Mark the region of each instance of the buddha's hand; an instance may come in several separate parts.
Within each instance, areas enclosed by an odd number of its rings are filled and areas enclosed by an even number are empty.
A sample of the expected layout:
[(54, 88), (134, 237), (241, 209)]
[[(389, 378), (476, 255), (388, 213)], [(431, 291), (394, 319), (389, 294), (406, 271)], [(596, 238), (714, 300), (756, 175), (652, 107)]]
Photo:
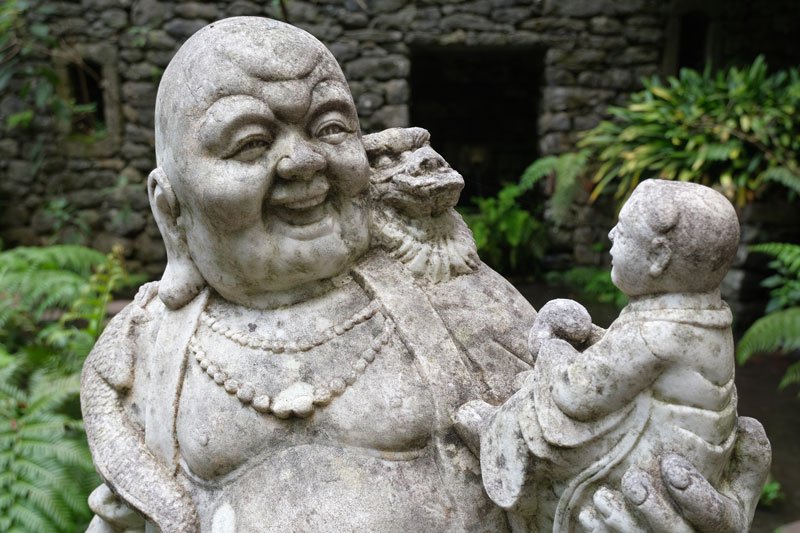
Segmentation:
[(562, 339), (568, 342), (579, 351), (583, 349), (592, 335), (593, 329), (591, 317), (585, 307), (573, 300), (565, 299), (556, 299), (548, 302), (540, 309), (529, 334), (528, 341), (528, 347), (533, 359), (537, 358), (540, 349), (546, 340), (556, 338)]
[(114, 493), (104, 484), (100, 484), (90, 495), (88, 499), (89, 508), (96, 514), (86, 533), (124, 532), (129, 533), (145, 533), (145, 520)]
[[(585, 531), (606, 532), (652, 531), (659, 533), (679, 533), (695, 531), (714, 533), (743, 532), (749, 530), (762, 487), (767, 477), (771, 460), (771, 449), (762, 425), (755, 419), (743, 417), (738, 420), (737, 442), (717, 491), (686, 459), (674, 454), (666, 455), (661, 462), (661, 474), (663, 482), (634, 467), (623, 476), (621, 493), (602, 486), (594, 495), (592, 503), (579, 512), (579, 520)], [(659, 487), (666, 487), (666, 493)]]

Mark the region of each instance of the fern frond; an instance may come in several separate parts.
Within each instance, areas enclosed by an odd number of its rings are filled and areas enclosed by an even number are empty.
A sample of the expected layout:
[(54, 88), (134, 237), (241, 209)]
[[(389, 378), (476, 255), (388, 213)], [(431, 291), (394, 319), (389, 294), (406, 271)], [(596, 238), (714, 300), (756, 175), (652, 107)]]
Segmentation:
[(558, 224), (563, 224), (566, 220), (574, 201), (579, 177), (586, 170), (590, 155), (588, 150), (583, 150), (576, 152), (563, 154), (556, 159), (556, 185), (551, 199), (552, 219)]
[(800, 349), (800, 307), (797, 307), (774, 312), (757, 320), (745, 333), (740, 341), (736, 351), (737, 360), (741, 365), (756, 354), (777, 351), (788, 351)]
[(800, 278), (800, 245), (788, 243), (764, 243), (750, 246), (750, 251), (771, 255), (783, 266), (787, 269), (787, 272)]
[(791, 385), (796, 384), (800, 384), (800, 362), (796, 362), (789, 366), (786, 371), (781, 381), (778, 386), (781, 390)]
[(766, 169), (760, 177), (766, 181), (772, 181), (778, 183), (791, 190), (800, 193), (800, 175), (783, 166), (777, 166)]
[(519, 182), (520, 186), (527, 190), (531, 188), (539, 181), (543, 178), (551, 174), (555, 171), (558, 159), (558, 156), (547, 156), (538, 159), (526, 168), (521, 177)]
[(87, 276), (91, 273), (94, 268), (105, 262), (106, 256), (102, 253), (87, 247), (72, 245), (53, 245), (42, 247), (18, 247), (0, 252), (0, 271), (23, 272), (33, 270), (63, 270)]

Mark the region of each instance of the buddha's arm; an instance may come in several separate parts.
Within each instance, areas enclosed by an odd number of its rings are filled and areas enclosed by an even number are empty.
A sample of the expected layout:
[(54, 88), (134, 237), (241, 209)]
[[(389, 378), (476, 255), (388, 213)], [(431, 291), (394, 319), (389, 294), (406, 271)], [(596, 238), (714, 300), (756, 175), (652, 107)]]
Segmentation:
[(610, 330), (603, 338), (583, 352), (579, 352), (566, 342), (558, 340), (547, 341), (551, 348), (543, 351), (537, 364), (554, 365), (556, 369), (553, 387), (553, 399), (560, 409), (574, 420), (586, 421), (602, 417), (623, 407), (651, 384), (664, 369), (664, 361), (655, 356), (641, 337), (637, 323)]
[(137, 355), (138, 330), (142, 328), (142, 310), (135, 301), (111, 322), (87, 360), (82, 373), (81, 403), (87, 436), (97, 471), (109, 488), (149, 521), (157, 525), (162, 532), (193, 531), (198, 529), (196, 513), (191, 499), (172, 473), (154, 457), (145, 445), (143, 428), (133, 420), (125, 407), (125, 399), (131, 393), (134, 383), (134, 367)]

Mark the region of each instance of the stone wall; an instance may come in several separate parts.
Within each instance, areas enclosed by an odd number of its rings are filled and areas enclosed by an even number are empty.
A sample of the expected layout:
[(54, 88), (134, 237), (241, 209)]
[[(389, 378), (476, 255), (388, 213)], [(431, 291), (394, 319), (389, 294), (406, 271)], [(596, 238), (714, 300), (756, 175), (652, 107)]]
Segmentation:
[[(697, 2), (641, 0), (286, 0), (284, 13), (279, 3), (242, 0), (214, 2), (173, 2), (157, 0), (84, 0), (47, 3), (50, 11), (30, 22), (45, 22), (64, 45), (62, 71), (76, 54), (98, 65), (102, 79), (106, 130), (101, 142), (91, 143), (68, 139), (51, 117), (37, 117), (28, 135), (16, 134), (0, 141), (0, 235), (5, 245), (34, 244), (56, 239), (83, 242), (107, 251), (115, 242), (123, 245), (133, 270), (159, 276), (166, 256), (146, 201), (145, 180), (154, 163), (153, 108), (159, 76), (178, 47), (192, 33), (209, 22), (227, 16), (254, 15), (286, 18), (324, 41), (342, 65), (349, 82), (366, 132), (409, 124), (415, 100), (411, 90), (412, 58), (416, 50), (529, 50), (541, 73), (529, 92), (539, 111), (529, 159), (571, 149), (577, 132), (593, 127), (603, 116), (608, 104), (622, 103), (642, 78), (663, 70), (674, 34), (674, 18)], [(754, 13), (748, 1), (708, 2), (717, 41), (725, 43), (723, 57), (750, 59), (759, 44), (741, 38), (743, 12)], [(572, 226), (556, 236), (564, 243), (574, 244), (573, 255), (581, 262), (598, 262), (604, 259), (596, 244), (604, 241), (613, 216), (598, 210), (578, 209)], [(21, 106), (14, 85), (0, 99), (0, 121)], [(778, 9), (757, 11), (764, 25), (781, 16)], [(40, 150), (46, 155), (39, 167), (35, 153)], [(775, 51), (784, 49), (765, 39)], [(784, 42), (797, 37), (785, 32)], [(503, 116), (497, 116), (498, 127), (502, 128)], [(434, 146), (447, 140), (433, 138)], [(769, 29), (752, 32), (764, 36)]]
[[(0, 141), (0, 189), (2, 208), (0, 235), (6, 245), (38, 243), (53, 237), (84, 242), (103, 250), (115, 243), (123, 244), (133, 269), (157, 275), (163, 266), (165, 254), (146, 202), (145, 179), (154, 164), (153, 105), (159, 76), (179, 45), (197, 29), (218, 18), (237, 15), (283, 16), (278, 4), (241, 0), (211, 3), (146, 0), (87, 0), (51, 3), (51, 13), (40, 18), (69, 49), (102, 66), (107, 132), (99, 151), (86, 142), (57, 140), (52, 118), (38, 118), (28, 139), (20, 135)], [(409, 124), (411, 53), (417, 47), (496, 49), (525, 46), (538, 49), (544, 58), (542, 86), (530, 88), (539, 100), (538, 146), (530, 146), (531, 157), (569, 149), (574, 132), (596, 124), (608, 104), (621, 101), (636, 85), (637, 78), (657, 72), (662, 45), (664, 20), (663, 2), (652, 0), (589, 1), (473, 0), (469, 1), (351, 0), (314, 1), (292, 0), (285, 3), (287, 19), (315, 35), (327, 44), (342, 65), (356, 101), (365, 132)], [(5, 94), (0, 104), (0, 120), (20, 106), (17, 95)], [(32, 162), (35, 139), (44, 140), (45, 161), (38, 170)]]

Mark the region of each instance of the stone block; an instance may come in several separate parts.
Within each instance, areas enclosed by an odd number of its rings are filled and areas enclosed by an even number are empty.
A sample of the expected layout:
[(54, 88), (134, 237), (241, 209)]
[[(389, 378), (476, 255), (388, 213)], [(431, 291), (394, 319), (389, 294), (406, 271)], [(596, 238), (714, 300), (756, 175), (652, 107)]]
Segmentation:
[(135, 105), (139, 105), (154, 106), (157, 87), (154, 83), (143, 82), (139, 81), (131, 81), (122, 84), (122, 88), (123, 98), (129, 103)]
[(348, 79), (362, 79), (373, 78), (379, 80), (387, 80), (395, 78), (405, 78), (409, 75), (410, 69), (410, 60), (406, 57), (395, 55), (390, 56), (363, 58), (356, 59), (346, 64), (344, 70)]
[(177, 41), (164, 30), (150, 30), (147, 35), (147, 43), (148, 47), (157, 49), (168, 50), (175, 50), (177, 46)]
[(388, 30), (405, 30), (414, 21), (416, 14), (416, 6), (410, 5), (394, 13), (384, 13), (379, 15), (373, 19), (372, 24), (373, 28)]
[[(134, 26), (155, 28), (161, 26), (166, 18), (170, 15), (170, 11), (168, 7), (168, 3), (156, 0), (136, 0), (133, 4), (131, 11), (131, 21)], [(178, 7), (183, 4), (177, 4)]]
[(619, 34), (623, 27), (622, 23), (617, 19), (606, 16), (600, 16), (594, 17), (590, 20), (590, 31), (597, 34), (606, 35), (612, 35)]
[[(263, 7), (257, 3), (246, 0), (236, 0), (228, 6), (227, 11), (228, 16), (258, 16), (263, 15)], [(293, 2), (288, 2), (286, 3), (290, 4)]]
[(382, 129), (398, 127), (407, 127), (409, 124), (409, 110), (407, 105), (387, 105), (374, 112), (370, 118), (373, 131)]
[(19, 152), (19, 146), (18, 142), (14, 139), (8, 138), (0, 140), (0, 158), (9, 159), (17, 156)]
[(391, 105), (404, 104), (408, 102), (410, 94), (410, 88), (407, 80), (403, 79), (397, 79), (395, 80), (390, 80), (384, 85), (386, 102)]
[(396, 42), (402, 40), (403, 36), (403, 32), (392, 30), (385, 30), (373, 29), (365, 29), (350, 31), (348, 33), (348, 37), (363, 42), (370, 41), (378, 43), (387, 42)]
[(164, 25), (164, 29), (168, 35), (180, 40), (185, 40), (197, 31), (208, 24), (208, 21), (200, 19), (185, 19), (177, 18), (168, 21)]
[(110, 8), (102, 12), (101, 17), (102, 22), (108, 27), (116, 30), (124, 28), (129, 25), (128, 19), (128, 15), (126, 11), (118, 8)]
[(531, 7), (508, 7), (506, 8), (500, 8), (496, 9), (491, 12), (491, 18), (495, 21), (500, 23), (516, 25), (527, 19), (531, 14)]
[[(179, 2), (174, 5), (174, 12), (176, 16), (187, 19), (204, 19), (210, 21), (212, 21), (219, 17), (219, 12), (217, 6), (212, 3), (188, 2)], [(289, 2), (293, 4), (296, 2)]]
[(383, 104), (383, 99), (381, 95), (372, 92), (368, 92), (359, 96), (356, 102), (356, 105), (359, 115), (369, 116), (370, 115)]
[(444, 31), (463, 30), (488, 31), (510, 31), (514, 29), (507, 25), (496, 24), (478, 15), (467, 13), (457, 13), (443, 17), (439, 25)]
[(359, 47), (357, 42), (352, 40), (340, 40), (328, 45), (329, 50), (333, 53), (334, 57), (342, 64), (357, 57), (359, 53)]
[(364, 0), (367, 6), (368, 13), (375, 14), (384, 13), (396, 11), (402, 8), (408, 4), (408, 0)]
[(660, 53), (657, 48), (641, 46), (634, 46), (625, 49), (620, 55), (614, 58), (617, 64), (627, 65), (653, 63), (658, 62)]
[(588, 26), (585, 21), (570, 18), (548, 17), (538, 17), (526, 21), (521, 24), (520, 28), (538, 32), (565, 32), (576, 33), (584, 30)]

